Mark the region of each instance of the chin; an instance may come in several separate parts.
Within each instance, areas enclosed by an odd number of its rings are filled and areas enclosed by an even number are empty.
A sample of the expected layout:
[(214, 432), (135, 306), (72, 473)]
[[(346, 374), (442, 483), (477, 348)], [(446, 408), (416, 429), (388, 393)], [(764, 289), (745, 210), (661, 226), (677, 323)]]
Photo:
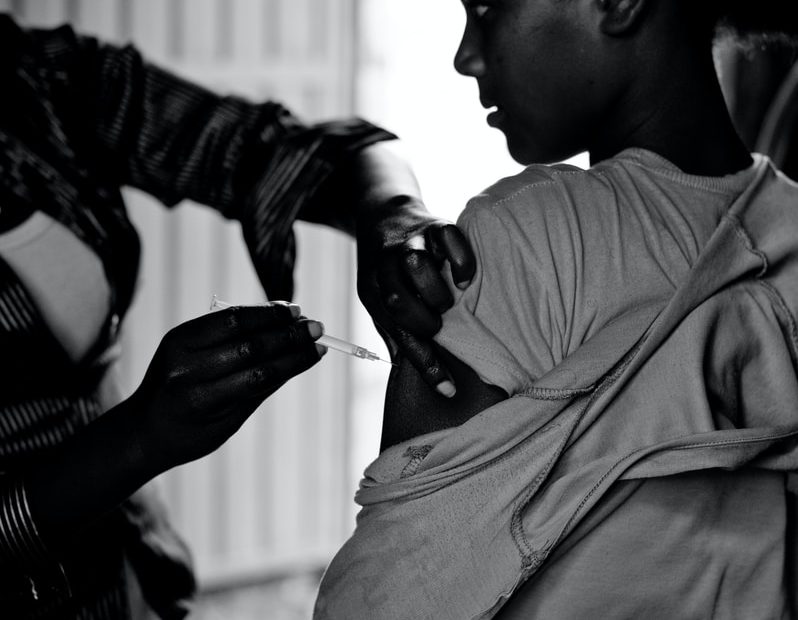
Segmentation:
[(512, 158), (518, 163), (525, 166), (535, 164), (553, 164), (561, 162), (576, 154), (581, 151), (570, 152), (565, 149), (560, 149), (546, 148), (538, 142), (533, 142), (529, 140), (523, 140), (515, 139), (511, 136), (506, 136), (508, 150)]
[(558, 160), (546, 156), (541, 149), (532, 148), (527, 144), (517, 142), (508, 137), (507, 143), (508, 150), (512, 158), (518, 163), (525, 166), (533, 164), (546, 164), (553, 163)]
[(505, 133), (506, 142), (509, 153), (513, 160), (522, 165), (528, 165), (535, 162), (533, 161), (527, 147), (511, 136)]

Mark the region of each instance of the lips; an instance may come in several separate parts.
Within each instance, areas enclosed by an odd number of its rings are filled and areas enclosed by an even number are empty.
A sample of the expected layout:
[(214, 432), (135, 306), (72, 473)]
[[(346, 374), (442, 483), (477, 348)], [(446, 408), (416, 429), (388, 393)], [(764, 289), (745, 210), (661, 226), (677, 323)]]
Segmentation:
[(490, 126), (499, 128), (506, 118), (506, 113), (500, 108), (498, 108), (488, 114), (487, 118), (487, 122)]
[(506, 116), (503, 110), (496, 102), (493, 98), (485, 94), (481, 93), (480, 96), (480, 100), (481, 104), (485, 109), (490, 110), (494, 108), (487, 116), (487, 123), (493, 127), (497, 127), (502, 123)]

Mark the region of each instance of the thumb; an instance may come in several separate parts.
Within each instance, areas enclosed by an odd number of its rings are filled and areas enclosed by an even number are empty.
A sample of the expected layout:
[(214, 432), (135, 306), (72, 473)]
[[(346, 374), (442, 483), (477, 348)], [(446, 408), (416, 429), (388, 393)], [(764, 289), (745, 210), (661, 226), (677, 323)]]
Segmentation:
[(422, 341), (402, 328), (398, 328), (393, 336), (399, 350), (404, 356), (416, 369), (420, 374), (425, 382), (445, 397), (449, 398), (455, 395), (456, 389), (452, 377), (440, 361), (432, 341), (426, 340)]

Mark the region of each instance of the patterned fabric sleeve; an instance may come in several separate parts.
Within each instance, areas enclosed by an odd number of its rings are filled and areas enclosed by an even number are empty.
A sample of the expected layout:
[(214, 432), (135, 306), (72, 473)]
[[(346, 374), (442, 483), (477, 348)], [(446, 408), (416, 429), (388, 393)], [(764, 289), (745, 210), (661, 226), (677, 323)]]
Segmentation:
[(277, 102), (252, 103), (236, 96), (221, 96), (145, 62), (135, 48), (104, 45), (92, 38), (79, 36), (68, 25), (54, 30), (16, 30), (22, 42), (16, 46), (37, 69), (37, 77), (48, 84), (47, 100), (54, 126), (63, 130), (64, 142), (72, 142), (79, 158), (95, 160), (94, 174), (112, 185), (132, 185), (147, 192), (169, 207), (187, 199), (212, 207), (228, 218), (240, 220), (257, 271), (270, 297), (288, 299), (292, 291), (291, 273), (294, 257), (292, 226), (298, 215), (306, 208), (316, 216), (325, 210), (347, 208), (327, 192), (335, 191), (336, 183), (325, 183), (337, 170), (345, 167), (351, 155), (370, 144), (397, 137), (367, 122), (351, 119), (307, 125)]
[(50, 556), (38, 532), (29, 510), (24, 483), (14, 476), (0, 473), (0, 576), (2, 583), (0, 590), (0, 607), (6, 612), (16, 617), (37, 618), (46, 616), (71, 597), (70, 583), (62, 566)]
[(39, 536), (36, 526), (31, 517), (24, 486), (21, 482), (13, 477), (5, 475), (0, 475), (0, 564), (9, 564), (28, 565), (46, 557), (47, 553), (44, 543)]
[(170, 206), (186, 198), (213, 207), (229, 218), (241, 221), (249, 250), (268, 295), (274, 299), (291, 299), (294, 252), (293, 223), (305, 207), (315, 213), (347, 207), (325, 192), (334, 190), (334, 183), (325, 183), (337, 169), (344, 167), (352, 154), (375, 142), (396, 138), (392, 134), (358, 118), (306, 125), (275, 101), (255, 104), (235, 96), (220, 96), (143, 61), (136, 49), (98, 45), (94, 40), (77, 38), (82, 66), (92, 68), (81, 77), (87, 82), (81, 91), (94, 93), (93, 127), (105, 162), (114, 162), (112, 173), (118, 174), (120, 183), (136, 186)]

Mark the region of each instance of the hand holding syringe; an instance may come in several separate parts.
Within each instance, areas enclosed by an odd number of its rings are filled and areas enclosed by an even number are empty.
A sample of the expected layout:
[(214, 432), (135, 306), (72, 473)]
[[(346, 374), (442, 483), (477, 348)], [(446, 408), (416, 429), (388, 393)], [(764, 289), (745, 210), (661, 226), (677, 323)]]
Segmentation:
[[(376, 354), (363, 347), (335, 337), (324, 334), (317, 339), (316, 343), (320, 344), (328, 348), (351, 355), (358, 358), (373, 361), (379, 361), (393, 365), (389, 360), (385, 360), (381, 358)], [(214, 294), (210, 308), (213, 311), (230, 307), (234, 305), (220, 300)]]

